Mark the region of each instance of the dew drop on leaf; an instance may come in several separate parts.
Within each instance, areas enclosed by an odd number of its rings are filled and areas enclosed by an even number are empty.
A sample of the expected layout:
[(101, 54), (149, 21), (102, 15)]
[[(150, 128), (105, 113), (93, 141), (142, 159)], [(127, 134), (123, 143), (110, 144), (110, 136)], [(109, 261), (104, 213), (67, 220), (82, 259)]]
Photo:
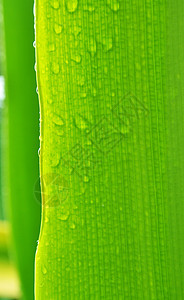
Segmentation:
[(71, 60), (77, 63), (80, 63), (82, 58), (81, 59), (81, 55), (79, 54), (72, 54), (71, 56)]
[(54, 123), (59, 126), (63, 126), (64, 125), (64, 121), (62, 117), (57, 114), (53, 114), (53, 119), (52, 117), (53, 123)]
[(83, 181), (87, 183), (88, 181), (89, 183), (89, 177), (88, 176), (84, 176)]
[(49, 218), (47, 217), (45, 217), (45, 223), (49, 223)]
[(60, 129), (56, 131), (56, 134), (61, 137), (65, 135), (65, 131), (62, 129)]
[(42, 271), (43, 275), (46, 275), (47, 271), (46, 267), (44, 266), (42, 266)]
[(69, 13), (73, 13), (77, 10), (78, 4), (78, 0), (66, 0), (66, 6), (67, 10)]
[(76, 226), (73, 222), (70, 226), (71, 229), (75, 229), (76, 227)]
[(52, 67), (52, 72), (55, 74), (59, 74), (60, 70), (59, 64), (55, 62), (53, 62)]
[(57, 167), (60, 163), (60, 158), (61, 160), (60, 153), (56, 152), (58, 153), (54, 153), (56, 154), (52, 155), (51, 162), (51, 164), (52, 167)]
[(62, 32), (63, 26), (59, 24), (55, 23), (54, 28), (54, 30), (56, 34), (60, 34)]
[(79, 34), (81, 32), (82, 28), (76, 25), (74, 25), (73, 33), (76, 38)]
[(111, 37), (104, 37), (102, 41), (102, 43), (104, 51), (106, 51), (106, 52), (112, 49), (113, 45), (113, 42)]
[(58, 216), (58, 219), (62, 221), (67, 221), (69, 217), (69, 214), (60, 214), (62, 215)]
[(80, 115), (76, 115), (75, 120), (75, 124), (77, 128), (84, 130), (84, 129), (88, 128), (88, 124)]
[(94, 39), (90, 39), (89, 42), (88, 46), (88, 50), (92, 56), (94, 56), (96, 52), (96, 41)]
[(50, 3), (51, 7), (55, 9), (59, 9), (60, 5), (58, 0), (51, 0)]
[(112, 11), (116, 11), (115, 12), (119, 10), (119, 2), (116, 0), (107, 0), (107, 4)]

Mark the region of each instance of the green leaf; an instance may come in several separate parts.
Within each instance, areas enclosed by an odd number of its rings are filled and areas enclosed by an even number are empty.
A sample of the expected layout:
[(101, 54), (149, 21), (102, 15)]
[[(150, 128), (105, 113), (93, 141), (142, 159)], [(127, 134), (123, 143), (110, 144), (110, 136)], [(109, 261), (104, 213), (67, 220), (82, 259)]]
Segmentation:
[[(91, 1), (83, 0), (62, 0), (56, 1), (36, 0), (36, 41), (38, 90), (41, 106), (41, 140), (40, 163), (42, 190), (42, 225), (36, 257), (36, 275), (35, 288), (36, 300), (51, 299), (183, 299), (184, 267), (183, 250), (184, 211), (183, 206), (184, 170), (183, 166), (184, 130), (184, 96), (183, 91), (184, 69), (183, 16), (184, 6), (181, 0), (171, 2), (143, 0), (138, 1), (108, 0)], [(178, 100), (172, 97), (178, 95)]]

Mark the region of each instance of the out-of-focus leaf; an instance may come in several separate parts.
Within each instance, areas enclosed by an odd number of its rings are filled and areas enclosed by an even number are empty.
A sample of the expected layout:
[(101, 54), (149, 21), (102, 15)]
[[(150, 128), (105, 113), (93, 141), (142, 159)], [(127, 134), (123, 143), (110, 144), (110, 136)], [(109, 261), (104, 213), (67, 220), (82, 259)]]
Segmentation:
[(33, 14), (33, 1), (28, 1), (20, 0), (16, 1), (12, 0), (3, 0), (4, 19), (5, 41), (6, 65), (6, 93), (5, 122), (6, 132), (3, 137), (7, 145), (3, 155), (4, 168), (3, 173), (6, 178), (6, 187), (4, 190), (4, 201), (7, 205), (6, 209), (11, 223), (11, 230), (19, 273), (25, 300), (33, 300), (34, 257), (39, 228), (40, 218), (40, 206), (34, 197), (34, 187), (35, 183), (38, 179), (38, 144), (39, 130), (38, 122), (39, 118), (38, 111), (38, 103), (36, 91), (34, 64), (34, 50), (33, 45), (34, 37)]

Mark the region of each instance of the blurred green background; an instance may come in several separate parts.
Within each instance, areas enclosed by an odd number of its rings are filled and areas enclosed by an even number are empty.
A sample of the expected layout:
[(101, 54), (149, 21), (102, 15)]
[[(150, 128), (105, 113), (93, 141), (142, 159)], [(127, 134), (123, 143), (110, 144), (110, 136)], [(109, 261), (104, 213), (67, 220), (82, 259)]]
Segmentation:
[(34, 42), (34, 28), (33, 1), (26, 1), (0, 0), (0, 139), (1, 143), (0, 148), (0, 251), (0, 299), (33, 299), (34, 261), (34, 256), (38, 238), (40, 219), (40, 201), (34, 197), (34, 187), (39, 177), (38, 163), (39, 133), (39, 113), (38, 98), (36, 92), (36, 79), (34, 67), (35, 62), (33, 42)]

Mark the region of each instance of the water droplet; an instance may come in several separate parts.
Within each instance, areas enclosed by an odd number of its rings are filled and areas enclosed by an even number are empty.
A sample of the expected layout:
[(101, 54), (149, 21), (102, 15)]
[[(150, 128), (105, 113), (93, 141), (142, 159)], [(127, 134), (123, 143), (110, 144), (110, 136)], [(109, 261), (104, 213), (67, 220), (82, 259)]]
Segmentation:
[(71, 60), (72, 60), (77, 63), (80, 63), (82, 58), (80, 54), (72, 54), (71, 56)]
[(54, 121), (52, 122), (59, 126), (63, 126), (64, 125), (64, 121), (62, 117), (56, 114), (54, 114), (52, 120)]
[(40, 147), (38, 150), (38, 155), (40, 158)]
[(62, 215), (58, 216), (58, 219), (63, 221), (67, 221), (69, 217), (69, 214), (60, 214)]
[(107, 4), (111, 10), (115, 11), (115, 12), (119, 10), (119, 2), (116, 0), (107, 0)]
[(54, 154), (51, 159), (51, 166), (53, 167), (57, 167), (60, 163), (60, 158), (61, 160), (60, 153), (59, 154), (58, 152)]
[(36, 72), (37, 70), (37, 64), (35, 62), (34, 69)]
[(51, 52), (55, 51), (55, 45), (53, 43), (49, 44), (49, 48), (48, 46), (49, 52)]
[(45, 217), (45, 223), (49, 223), (49, 218), (47, 217)]
[(70, 226), (71, 229), (75, 229), (76, 227), (76, 226), (73, 222)]
[(87, 128), (88, 128), (88, 124), (84, 119), (84, 118), (77, 114), (75, 118), (75, 123), (76, 127), (83, 130)]
[(88, 50), (92, 56), (94, 56), (96, 52), (96, 41), (94, 39), (90, 39), (89, 41)]
[(42, 271), (43, 275), (46, 275), (47, 271), (46, 267), (44, 266), (42, 266)]
[(106, 51), (106, 52), (112, 49), (113, 45), (113, 42), (111, 37), (104, 37), (102, 41), (102, 43), (104, 51)]
[(52, 65), (52, 69), (53, 73), (57, 75), (58, 73), (59, 75), (60, 69), (59, 64), (55, 62), (53, 62)]
[(77, 10), (78, 4), (78, 0), (66, 0), (66, 6), (67, 10), (69, 13), (73, 13)]
[(50, 3), (51, 7), (55, 9), (57, 9), (61, 6), (60, 5), (58, 0), (51, 0)]
[(73, 31), (75, 37), (77, 37), (81, 31), (82, 29), (82, 28), (76, 25), (75, 24)]
[(91, 12), (95, 11), (95, 7), (91, 5), (87, 4), (89, 5), (85, 5), (83, 9), (85, 10), (83, 11), (87, 11)]
[(33, 42), (33, 47), (36, 48), (36, 41)]
[(88, 181), (89, 183), (89, 177), (88, 176), (84, 176), (83, 181), (87, 183)]
[(36, 87), (36, 92), (38, 95), (38, 87)]
[(59, 24), (55, 23), (54, 28), (54, 30), (56, 34), (60, 34), (62, 32), (63, 26)]
[(59, 129), (61, 130), (56, 131), (56, 134), (59, 136), (64, 136), (65, 132), (66, 131)]

